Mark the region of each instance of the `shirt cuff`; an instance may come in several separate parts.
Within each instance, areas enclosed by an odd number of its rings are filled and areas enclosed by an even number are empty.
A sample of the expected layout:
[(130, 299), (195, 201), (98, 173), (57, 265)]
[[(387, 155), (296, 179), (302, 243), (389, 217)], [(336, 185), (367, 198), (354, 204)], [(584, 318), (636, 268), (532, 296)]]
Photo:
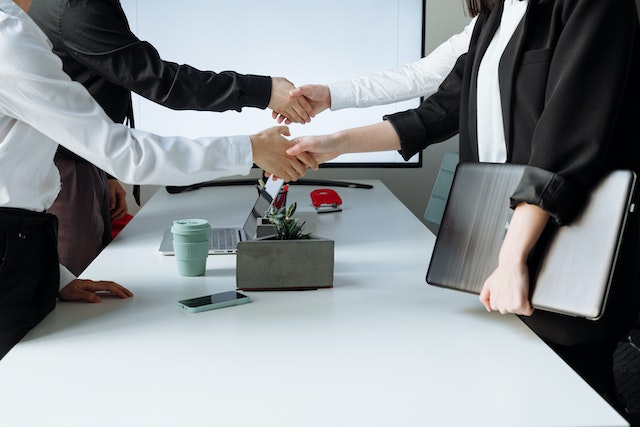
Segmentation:
[(247, 75), (248, 85), (249, 89), (245, 95), (246, 97), (243, 103), (243, 106), (265, 109), (267, 108), (271, 100), (272, 84), (272, 77), (256, 75)]
[(60, 264), (59, 263), (60, 277), (59, 286), (59, 290), (60, 290), (77, 278), (74, 274), (69, 271), (64, 265)]
[(335, 111), (347, 108), (352, 108), (356, 106), (355, 94), (352, 88), (351, 81), (345, 80), (347, 81), (335, 82), (328, 84), (331, 98), (330, 110)]
[(515, 208), (521, 202), (535, 205), (546, 211), (557, 225), (567, 224), (576, 217), (586, 202), (586, 194), (578, 189), (574, 185), (558, 174), (533, 166), (526, 166), (522, 177), (515, 191), (511, 197), (511, 207)]
[(234, 174), (243, 175), (247, 175), (250, 173), (254, 163), (251, 140), (249, 136), (234, 136), (236, 137), (231, 137), (233, 141), (235, 163), (236, 165)]
[(388, 121), (394, 129), (400, 140), (400, 148), (399, 153), (403, 158), (406, 161), (422, 150), (426, 145), (426, 141), (428, 141), (427, 135), (423, 130), (424, 128), (415, 124), (419, 122), (419, 116), (415, 110), (410, 110), (383, 116), (383, 120)]

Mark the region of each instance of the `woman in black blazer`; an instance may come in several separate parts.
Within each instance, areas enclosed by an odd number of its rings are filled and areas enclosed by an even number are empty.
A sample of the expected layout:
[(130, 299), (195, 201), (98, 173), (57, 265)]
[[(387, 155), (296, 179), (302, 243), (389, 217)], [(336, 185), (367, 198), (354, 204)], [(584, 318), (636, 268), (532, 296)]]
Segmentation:
[[(288, 152), (310, 151), (320, 163), (347, 152), (399, 149), (406, 160), (427, 146), (460, 134), (460, 161), (505, 161), (529, 166), (512, 198), (514, 216), (501, 251), (499, 267), (486, 281), (480, 299), (487, 309), (517, 314), (599, 392), (619, 408), (613, 377), (613, 355), (618, 339), (627, 332), (638, 313), (640, 280), (640, 230), (637, 213), (632, 215), (605, 315), (598, 322), (533, 310), (529, 301), (529, 279), (526, 261), (527, 255), (549, 221), (562, 225), (570, 222), (584, 205), (587, 196), (599, 179), (612, 169), (629, 169), (640, 173), (640, 133), (637, 123), (640, 118), (640, 46), (638, 17), (634, 0), (467, 0), (470, 15), (478, 17), (467, 54), (462, 55), (438, 92), (426, 100), (416, 109), (387, 116), (382, 123), (321, 136), (297, 138), (298, 145)], [(489, 139), (488, 144), (503, 153), (496, 158), (484, 156), (487, 131), (491, 126), (498, 142)], [(497, 88), (486, 91), (487, 74), (494, 79)], [(495, 66), (493, 74), (487, 73), (483, 60)], [(496, 48), (502, 36), (503, 44)]]

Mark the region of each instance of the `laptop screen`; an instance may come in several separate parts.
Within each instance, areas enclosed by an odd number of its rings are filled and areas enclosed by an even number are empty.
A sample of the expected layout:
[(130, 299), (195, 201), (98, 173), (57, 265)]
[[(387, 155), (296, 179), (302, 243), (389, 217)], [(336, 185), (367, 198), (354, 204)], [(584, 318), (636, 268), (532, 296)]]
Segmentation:
[(264, 217), (272, 202), (279, 192), (284, 183), (282, 179), (275, 180), (269, 179), (253, 206), (243, 226), (245, 236), (249, 239), (254, 239), (257, 233), (257, 221), (259, 217)]

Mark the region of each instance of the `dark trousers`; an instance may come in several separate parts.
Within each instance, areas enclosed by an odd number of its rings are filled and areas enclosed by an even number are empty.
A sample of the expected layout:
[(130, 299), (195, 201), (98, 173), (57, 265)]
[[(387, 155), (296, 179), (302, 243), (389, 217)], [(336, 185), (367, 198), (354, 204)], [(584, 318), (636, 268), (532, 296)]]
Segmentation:
[(0, 359), (32, 328), (36, 325), (55, 307), (59, 285), (59, 271), (56, 236), (57, 224), (56, 217), (50, 214), (33, 212), (19, 209), (0, 208)]
[(60, 173), (62, 188), (53, 204), (47, 211), (58, 218), (58, 254), (60, 262), (74, 275), (79, 276), (111, 240), (110, 201), (107, 174), (88, 162), (56, 154), (54, 161)]
[(613, 356), (618, 342), (625, 338), (637, 319), (640, 308), (640, 263), (638, 259), (640, 252), (640, 218), (635, 213), (628, 224), (619, 257), (604, 315), (596, 321), (566, 316), (537, 310), (533, 316), (521, 318), (532, 330), (546, 342), (580, 375), (597, 391), (611, 402), (615, 404), (616, 395), (613, 371)]

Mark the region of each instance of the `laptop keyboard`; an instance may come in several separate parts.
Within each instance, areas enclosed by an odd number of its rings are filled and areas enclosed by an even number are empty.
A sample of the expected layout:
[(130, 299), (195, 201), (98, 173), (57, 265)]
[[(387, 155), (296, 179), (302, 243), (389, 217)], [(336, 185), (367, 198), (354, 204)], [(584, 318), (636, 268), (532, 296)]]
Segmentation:
[(224, 228), (220, 229), (213, 229), (211, 239), (211, 248), (218, 250), (232, 250), (236, 249), (238, 241), (238, 229), (232, 228)]

